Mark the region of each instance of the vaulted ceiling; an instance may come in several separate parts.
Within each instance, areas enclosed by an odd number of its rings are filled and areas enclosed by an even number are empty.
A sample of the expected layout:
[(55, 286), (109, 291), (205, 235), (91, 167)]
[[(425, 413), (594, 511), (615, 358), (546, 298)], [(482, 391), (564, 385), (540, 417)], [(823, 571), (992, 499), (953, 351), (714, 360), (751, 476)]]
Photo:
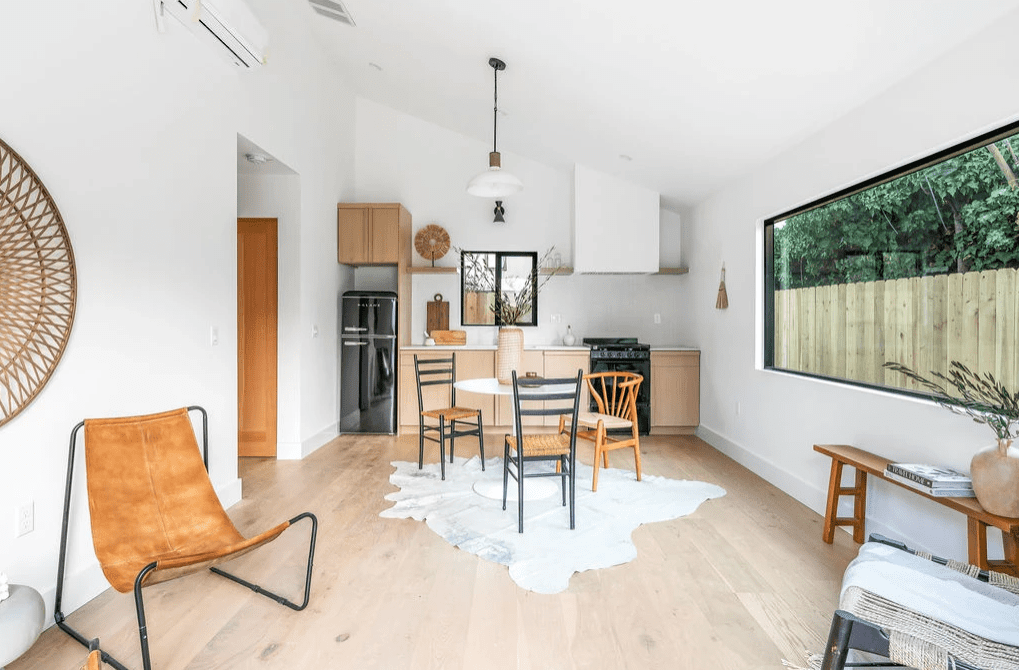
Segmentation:
[[(505, 154), (519, 154), (566, 170), (576, 161), (660, 191), (667, 207), (692, 204), (840, 117), (996, 21), (1019, 23), (1018, 0), (854, 0), (845, 3), (810, 0), (626, 0), (344, 0), (356, 28), (320, 16), (303, 0), (294, 0), (307, 15), (308, 27), (332, 55), (345, 81), (361, 96), (482, 141), (492, 142), (492, 72), (487, 59), (496, 55), (508, 63), (499, 78), (499, 144), (506, 169), (513, 170)], [(465, 179), (484, 168), (485, 156), (465, 168)]]

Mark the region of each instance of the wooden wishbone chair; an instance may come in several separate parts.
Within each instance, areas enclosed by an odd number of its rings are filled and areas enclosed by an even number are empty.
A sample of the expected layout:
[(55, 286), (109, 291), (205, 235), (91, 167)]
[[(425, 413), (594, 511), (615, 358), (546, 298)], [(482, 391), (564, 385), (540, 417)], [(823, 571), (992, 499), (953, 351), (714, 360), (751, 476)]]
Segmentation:
[[(57, 626), (88, 648), (91, 642), (66, 622), (62, 604), (75, 451), (78, 432), (83, 428), (88, 499), (95, 552), (105, 576), (118, 592), (134, 592), (143, 667), (151, 670), (142, 588), (207, 568), (292, 609), (300, 611), (308, 605), (318, 519), (306, 511), (252, 538), (242, 537), (222, 507), (208, 475), (208, 438), (207, 415), (203, 408), (194, 406), (162, 413), (135, 417), (87, 420), (78, 424), (71, 432), (57, 580), (54, 618)], [(303, 518), (312, 522), (303, 600), (300, 605), (213, 566), (241, 555), (277, 538), (287, 528)], [(201, 412), (203, 445), (200, 451), (188, 411)], [(128, 670), (121, 662), (100, 649), (101, 661), (119, 670)]]
[[(577, 437), (594, 442), (595, 449), (592, 491), (596, 491), (600, 465), (609, 468), (608, 452), (619, 449), (633, 448), (637, 481), (641, 480), (641, 463), (638, 420), (636, 409), (636, 399), (643, 377), (636, 373), (621, 371), (584, 374), (589, 390), (598, 408), (597, 412), (584, 411), (579, 413)], [(608, 430), (623, 429), (630, 431), (630, 435), (625, 437), (609, 436)], [(565, 417), (560, 417), (560, 433), (566, 429)]]

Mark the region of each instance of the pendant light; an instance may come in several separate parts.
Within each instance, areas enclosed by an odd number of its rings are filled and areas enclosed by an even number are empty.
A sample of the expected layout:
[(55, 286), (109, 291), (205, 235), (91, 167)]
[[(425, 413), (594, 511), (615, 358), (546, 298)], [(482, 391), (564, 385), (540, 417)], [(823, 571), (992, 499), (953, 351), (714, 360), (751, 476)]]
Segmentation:
[(493, 57), (489, 59), (489, 65), (494, 69), (494, 96), (493, 151), (489, 154), (490, 165), (488, 169), (470, 181), (467, 187), (467, 192), (472, 195), (489, 198), (500, 198), (522, 191), (523, 184), (517, 177), (501, 170), (501, 158), (497, 148), (497, 129), (498, 117), (497, 84), (498, 72), (505, 69), (506, 65), (502, 60)]

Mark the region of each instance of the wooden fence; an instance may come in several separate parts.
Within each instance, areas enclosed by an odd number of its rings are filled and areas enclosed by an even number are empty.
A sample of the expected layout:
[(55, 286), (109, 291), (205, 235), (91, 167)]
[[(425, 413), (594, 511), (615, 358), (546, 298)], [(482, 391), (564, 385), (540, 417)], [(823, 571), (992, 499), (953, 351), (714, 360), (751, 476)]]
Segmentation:
[(1019, 387), (1019, 288), (1016, 269), (1000, 270), (838, 285), (779, 291), (775, 294), (775, 367), (904, 388), (916, 388), (915, 384), (881, 367), (885, 361), (898, 361), (927, 376), (930, 371), (946, 372), (950, 361), (960, 361), (977, 372), (989, 372), (1013, 391)]

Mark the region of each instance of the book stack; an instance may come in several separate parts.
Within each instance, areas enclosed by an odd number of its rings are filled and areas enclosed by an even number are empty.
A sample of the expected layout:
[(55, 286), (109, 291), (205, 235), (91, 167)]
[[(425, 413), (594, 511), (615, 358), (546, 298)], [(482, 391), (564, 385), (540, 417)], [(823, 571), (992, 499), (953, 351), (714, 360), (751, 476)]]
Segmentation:
[(887, 478), (901, 483), (935, 497), (974, 497), (971, 477), (965, 474), (946, 467), (921, 464), (895, 463), (889, 463), (886, 468), (885, 474)]

